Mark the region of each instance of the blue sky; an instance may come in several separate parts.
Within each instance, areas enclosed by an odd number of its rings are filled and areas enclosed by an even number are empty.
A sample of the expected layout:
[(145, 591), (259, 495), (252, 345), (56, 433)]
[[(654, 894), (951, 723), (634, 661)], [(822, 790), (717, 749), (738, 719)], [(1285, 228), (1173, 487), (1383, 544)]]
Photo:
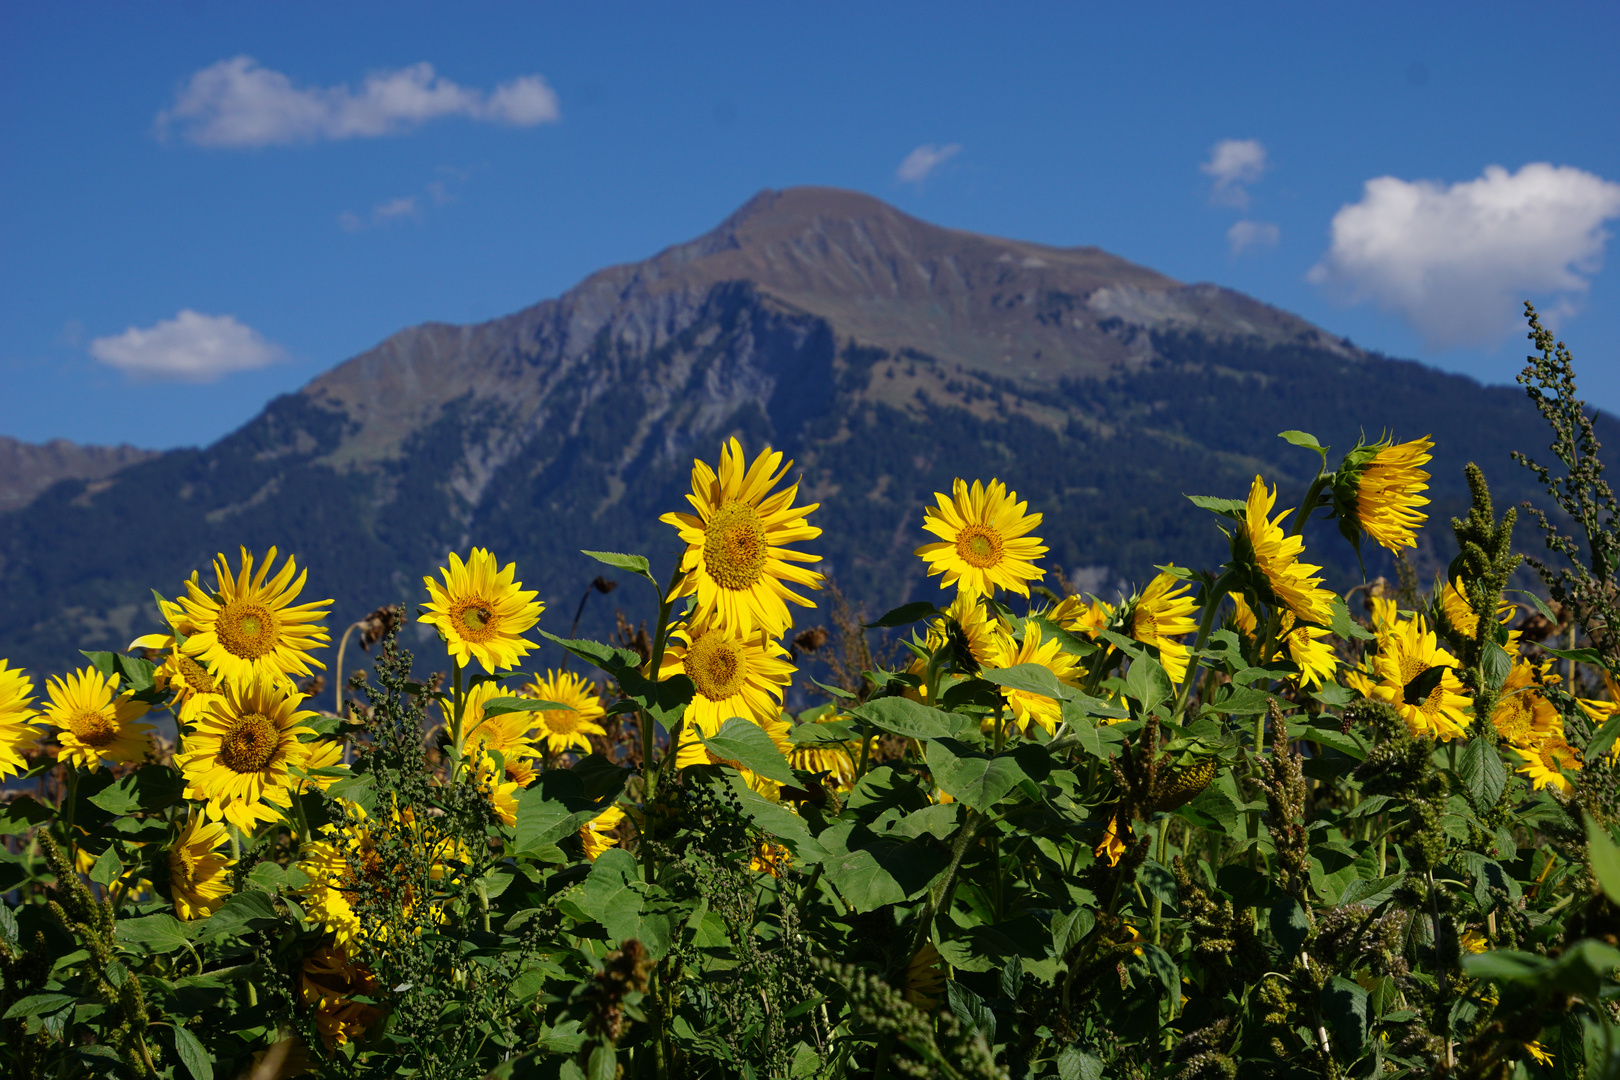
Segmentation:
[(1620, 408), (1620, 271), (1605, 232), (1620, 226), (1620, 17), (1610, 5), (869, 5), (159, 4), (45, 5), (0, 3), (0, 367), (0, 435), (162, 447), (208, 443), (240, 425), (269, 400), (413, 322), (486, 320), (559, 293), (602, 265), (637, 259), (709, 229), (758, 189), (809, 183), (856, 188), (938, 224), (1062, 245), (1092, 243), (1186, 281), (1215, 281), (1298, 313), (1367, 347), (1507, 383), (1525, 353), (1512, 299), (1527, 294), (1556, 307), (1593, 402)]

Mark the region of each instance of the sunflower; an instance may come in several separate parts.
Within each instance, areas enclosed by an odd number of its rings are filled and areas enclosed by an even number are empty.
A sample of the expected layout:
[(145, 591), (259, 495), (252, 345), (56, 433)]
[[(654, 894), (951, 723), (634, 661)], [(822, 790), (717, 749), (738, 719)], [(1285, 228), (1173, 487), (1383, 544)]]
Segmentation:
[(1420, 467), (1431, 461), (1432, 438), (1427, 437), (1398, 445), (1388, 441), (1351, 451), (1334, 480), (1336, 498), (1362, 532), (1393, 553), (1415, 546), (1415, 531), (1422, 527), (1427, 515), (1416, 509), (1430, 502), (1422, 495), (1431, 476)]
[(938, 1006), (940, 997), (945, 991), (946, 978), (943, 959), (933, 941), (929, 939), (924, 941), (908, 963), (904, 981), (904, 995), (907, 1002), (918, 1009), (931, 1010)]
[[(1441, 593), (1441, 607), (1447, 621), (1460, 636), (1471, 640), (1475, 637), (1479, 619), (1462, 590), (1463, 583), (1461, 577), (1447, 583)], [(1498, 619), (1504, 626), (1511, 622), (1519, 610), (1516, 604), (1506, 601), (1500, 601), (1497, 609)], [(1509, 630), (1503, 648), (1510, 653), (1516, 652), (1522, 633), (1517, 630)]]
[(765, 839), (760, 839), (755, 843), (750, 860), (750, 871), (764, 873), (777, 878), (781, 877), (783, 871), (791, 867), (793, 862), (791, 852), (787, 847)]
[[(1380, 682), (1373, 688), (1374, 696), (1391, 704), (1405, 721), (1412, 735), (1418, 737), (1433, 737), (1445, 741), (1465, 735), (1470, 721), (1463, 711), (1471, 703), (1453, 669), (1460, 665), (1457, 659), (1438, 646), (1435, 636), (1421, 615), (1399, 625), (1388, 637), (1381, 640), (1375, 668)], [(1412, 683), (1435, 667), (1444, 667), (1440, 680), (1422, 700), (1415, 703), (1410, 700)]]
[[(306, 772), (314, 773), (318, 770), (332, 768), (346, 768), (343, 761), (344, 745), (341, 739), (323, 739), (304, 742), (308, 755), (303, 767)], [(342, 776), (326, 776), (312, 775), (304, 782), (316, 789), (323, 791), (329, 790)]]
[[(1620, 688), (1609, 673), (1600, 669), (1608, 697), (1607, 701), (1588, 699), (1577, 699), (1577, 703), (1582, 710), (1592, 721), (1594, 725), (1599, 727), (1609, 719), (1616, 711), (1620, 711)], [(1608, 753), (1612, 762), (1620, 762), (1620, 740), (1616, 740)]]
[(294, 675), (310, 675), (312, 666), (325, 669), (309, 652), (328, 643), (328, 633), (320, 624), (331, 599), (292, 606), (304, 586), (308, 570), (299, 573), (290, 555), (275, 577), (268, 577), (278, 551), (272, 546), (254, 575), (255, 557), (241, 547), (241, 571), (233, 577), (223, 553), (215, 557), (216, 594), (205, 593), (195, 576), (186, 582), (188, 594), (179, 601), (196, 632), (188, 636), (180, 651), (201, 661), (212, 675), (229, 683), (243, 683), (255, 678), (267, 681)]
[(252, 832), (258, 822), (278, 820), (293, 798), (291, 767), (306, 767), (311, 745), (299, 741), (299, 736), (314, 732), (301, 724), (317, 714), (299, 708), (305, 697), (268, 680), (255, 680), (227, 685), (219, 703), (215, 703), (184, 740), (185, 751), (175, 754), (175, 763), (183, 772), (187, 783), (185, 798), (206, 800), (205, 812), (211, 820), (224, 819), (245, 832)]
[(928, 576), (942, 573), (941, 588), (955, 587), (973, 596), (991, 596), (997, 587), (1028, 597), (1028, 582), (1045, 576), (1033, 563), (1048, 551), (1039, 538), (1026, 536), (1042, 522), (1042, 514), (1026, 514), (1027, 502), (1016, 502), (1016, 493), (1009, 493), (1003, 483), (993, 478), (987, 486), (976, 480), (970, 487), (960, 478), (954, 480), (951, 498), (936, 492), (937, 507), (926, 507), (923, 528), (943, 541), (920, 546), (914, 553), (928, 562)]
[[(997, 634), (992, 655), (992, 667), (1007, 668), (1022, 664), (1033, 664), (1046, 668), (1061, 682), (1075, 686), (1083, 673), (1077, 657), (1063, 650), (1058, 639), (1043, 642), (1039, 623), (1026, 621), (1022, 641), (1016, 641), (1008, 634)], [(1039, 694), (1002, 686), (1001, 692), (1014, 716), (1014, 720), (1027, 731), (1035, 723), (1050, 733), (1055, 732), (1061, 720), (1061, 702)]]
[(202, 813), (193, 811), (168, 853), (170, 891), (176, 915), (184, 921), (206, 918), (221, 907), (231, 894), (230, 871), (235, 861), (217, 850), (230, 839), (224, 823), (208, 821)]
[(1293, 613), (1285, 613), (1282, 630), (1290, 657), (1300, 670), (1299, 681), (1301, 685), (1320, 687), (1333, 677), (1338, 665), (1337, 655), (1329, 641), (1330, 631), (1321, 628), (1301, 625), (1295, 627)]
[(1127, 849), (1127, 844), (1122, 837), (1130, 835), (1129, 821), (1123, 819), (1119, 812), (1115, 812), (1110, 818), (1102, 839), (1094, 850), (1094, 856), (1098, 859), (1106, 860), (1109, 866), (1116, 866)]
[(1088, 601), (1072, 595), (1064, 598), (1046, 617), (1069, 631), (1082, 635), (1091, 640), (1096, 640), (1099, 631), (1108, 628), (1116, 610), (1115, 606), (1092, 595)]
[(606, 713), (593, 681), (567, 671), (548, 670), (543, 678), (537, 677), (520, 691), (519, 695), (568, 706), (564, 709), (538, 711), (529, 715), (535, 727), (533, 738), (542, 743), (548, 753), (555, 754), (577, 749), (589, 754), (591, 747), (588, 735), (606, 735), (600, 721)]
[(48, 702), (45, 711), (46, 718), (58, 728), (63, 757), (77, 767), (82, 765), (95, 772), (101, 762), (124, 763), (141, 761), (152, 750), (151, 725), (132, 723), (148, 711), (148, 704), (134, 699), (131, 694), (115, 695), (121, 679), (116, 673), (109, 678), (93, 667), (82, 669), (61, 679), (53, 676), (47, 680)]
[(487, 673), (514, 667), (536, 645), (520, 636), (537, 624), (545, 605), (535, 600), (538, 591), (525, 591), (515, 579), (515, 561), (500, 569), (494, 555), (486, 549), (474, 548), (465, 564), (455, 552), (448, 553), (449, 567), (440, 569), (444, 585), (427, 575), (423, 580), (431, 598), (418, 620), (437, 628), (455, 662), (466, 667), (475, 657)]
[(32, 691), (33, 683), (22, 670), (9, 668), (8, 661), (0, 659), (0, 779), (27, 771), (26, 754), (35, 747), (40, 731), (35, 722), (39, 715), (33, 707)]
[(1579, 752), (1561, 738), (1543, 740), (1530, 748), (1512, 747), (1513, 752), (1525, 762), (1517, 771), (1527, 776), (1532, 782), (1534, 789), (1539, 790), (1550, 785), (1567, 794), (1572, 788), (1570, 781), (1562, 775), (1564, 771), (1579, 771), (1582, 765)]
[[(497, 682), (490, 681), (474, 685), (466, 691), (462, 723), (463, 753), (471, 759), (486, 751), (497, 751), (505, 761), (516, 761), (539, 756), (540, 752), (528, 736), (536, 714), (524, 711), (510, 712), (487, 716), (484, 709), (489, 701), (506, 695)], [(449, 702), (441, 702), (447, 727), (452, 721), (453, 707)]]
[[(840, 794), (852, 790), (855, 782), (856, 763), (847, 746), (838, 741), (817, 741), (797, 744), (790, 749), (787, 756), (791, 766), (809, 773), (826, 777), (825, 783)], [(816, 719), (815, 723), (828, 723), (851, 719), (846, 715), (830, 710)]]
[(1160, 572), (1136, 601), (1131, 616), (1130, 636), (1140, 642), (1158, 649), (1162, 666), (1173, 684), (1179, 685), (1186, 676), (1191, 649), (1175, 639), (1197, 631), (1199, 625), (1191, 616), (1197, 609), (1194, 600), (1187, 594), (1192, 586), (1178, 584), (1180, 579), (1169, 573)]
[(343, 947), (324, 945), (304, 959), (300, 976), (301, 994), (304, 1004), (314, 1008), (317, 1027), (328, 1050), (342, 1046), (359, 1037), (384, 1014), (381, 1008), (352, 999), (358, 997), (377, 998), (379, 986), (375, 976), (366, 968), (351, 961)]
[(339, 799), (340, 819), (322, 828), (319, 839), (301, 845), (298, 867), (310, 880), (298, 890), (305, 900), (306, 911), (343, 945), (372, 936), (365, 926), (368, 921), (377, 925), (376, 938), (384, 941), (397, 918), (411, 919), (421, 913), (424, 903), (429, 921), (443, 920), (443, 902), (433, 897), (423, 898), (422, 882), (412, 878), (408, 862), (426, 863), (429, 883), (450, 877), (449, 860), (463, 861), (464, 851), (453, 841), (444, 838), (430, 820), (419, 822), (410, 807), (392, 807), (385, 819), (373, 818), (354, 802)]
[(1259, 598), (1269, 602), (1273, 598), (1305, 622), (1326, 624), (1331, 621), (1334, 593), (1319, 587), (1322, 579), (1317, 573), (1321, 567), (1298, 562), (1304, 543), (1302, 536), (1287, 534), (1279, 523), (1293, 511), (1285, 511), (1272, 518), (1268, 516), (1277, 499), (1275, 489), (1268, 490), (1262, 478), (1256, 475), (1247, 498), (1244, 531), (1256, 565), (1263, 580), (1255, 582), (1271, 594)]
[[(975, 673), (981, 666), (992, 663), (991, 658), (995, 651), (994, 637), (999, 631), (999, 620), (992, 618), (980, 596), (959, 591), (942, 616), (931, 621), (922, 645), (931, 655), (947, 648), (951, 666), (960, 672)], [(925, 674), (927, 665), (922, 657), (914, 656), (907, 671), (920, 676)], [(925, 698), (929, 689), (925, 684), (916, 694), (919, 701)]]
[(697, 597), (690, 618), (710, 621), (743, 637), (758, 629), (778, 637), (793, 623), (785, 602), (811, 608), (814, 603), (790, 589), (789, 584), (820, 589), (823, 575), (793, 564), (818, 562), (822, 557), (789, 550), (784, 545), (816, 538), (823, 532), (805, 520), (820, 504), (793, 507), (798, 490), (797, 482), (772, 495), (771, 490), (786, 474), (793, 463), (782, 464), (783, 455), (766, 448), (747, 468), (741, 443), (733, 437), (722, 448), (718, 474), (701, 460), (693, 461), (692, 492), (687, 497), (697, 514), (666, 513), (659, 520), (674, 527), (687, 547), (679, 564), (684, 575), (674, 595)]
[(578, 832), (586, 857), (593, 862), (604, 852), (618, 844), (617, 828), (625, 816), (624, 811), (614, 804), (581, 827)]
[(671, 633), (658, 676), (660, 680), (684, 673), (695, 684), (696, 692), (685, 712), (686, 725), (707, 736), (717, 733), (727, 718), (740, 717), (762, 725), (779, 717), (782, 697), (796, 669), (786, 658), (788, 654), (780, 644), (758, 628), (749, 635), (739, 635), (704, 621), (689, 621), (681, 624)]
[(1557, 710), (1541, 693), (1543, 671), (1535, 664), (1521, 659), (1503, 682), (1500, 697), (1491, 717), (1492, 724), (1503, 740), (1515, 747), (1529, 748), (1549, 739), (1560, 741), (1564, 738), (1563, 721)]
[(509, 828), (515, 826), (517, 807), (516, 793), (521, 785), (502, 771), (497, 774), (496, 761), (492, 755), (485, 753), (480, 756), (474, 775), (474, 784), (487, 789), (494, 814), (501, 823)]

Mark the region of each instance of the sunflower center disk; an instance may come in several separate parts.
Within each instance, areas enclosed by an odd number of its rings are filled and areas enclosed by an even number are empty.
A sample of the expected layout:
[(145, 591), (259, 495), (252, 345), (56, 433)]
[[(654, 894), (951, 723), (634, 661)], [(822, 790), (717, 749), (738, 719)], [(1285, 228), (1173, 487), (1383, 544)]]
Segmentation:
[(565, 710), (547, 710), (542, 713), (545, 727), (555, 734), (566, 735), (576, 733), (581, 723), (580, 714), (574, 709)]
[(88, 746), (99, 748), (113, 741), (117, 733), (114, 724), (102, 711), (86, 709), (75, 713), (68, 719), (68, 727), (80, 742)]
[(275, 649), (280, 637), (278, 622), (268, 609), (259, 604), (244, 602), (234, 602), (226, 606), (217, 619), (216, 632), (221, 645), (234, 656), (248, 660), (254, 660), (269, 654)]
[(257, 712), (240, 716), (221, 740), (219, 759), (229, 769), (242, 774), (261, 772), (274, 756), (280, 741), (279, 729), (264, 715)]
[(1530, 713), (1519, 700), (1511, 700), (1503, 706), (1503, 712), (1495, 724), (1506, 742), (1517, 744), (1526, 741), (1531, 731)]
[(724, 700), (739, 692), (744, 682), (746, 671), (744, 648), (741, 643), (710, 634), (698, 639), (689, 649), (683, 663), (684, 672), (694, 681), (697, 692), (710, 700)]
[(496, 635), (496, 621), (493, 605), (481, 598), (474, 597), (459, 601), (452, 611), (452, 620), (463, 638), (474, 643), (482, 643)]
[(194, 658), (178, 653), (175, 657), (176, 666), (187, 684), (194, 692), (205, 694), (214, 693), (218, 687), (214, 679)]
[(981, 525), (971, 523), (962, 530), (956, 542), (956, 549), (961, 558), (970, 565), (977, 568), (992, 567), (1001, 561), (1003, 546), (1000, 536), (995, 532)]
[(706, 525), (703, 556), (705, 568), (713, 579), (722, 586), (731, 589), (748, 589), (759, 580), (768, 557), (769, 545), (763, 520), (754, 508), (743, 503), (729, 502), (720, 507)]

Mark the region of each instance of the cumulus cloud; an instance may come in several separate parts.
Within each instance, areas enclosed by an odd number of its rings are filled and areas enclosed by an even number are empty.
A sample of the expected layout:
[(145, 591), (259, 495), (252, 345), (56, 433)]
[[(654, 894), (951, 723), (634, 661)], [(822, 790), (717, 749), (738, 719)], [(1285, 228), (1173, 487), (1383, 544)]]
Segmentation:
[(1214, 202), (1246, 208), (1250, 199), (1246, 187), (1256, 183), (1268, 168), (1267, 152), (1262, 143), (1254, 139), (1225, 139), (1211, 147), (1210, 158), (1200, 165), (1200, 170), (1214, 179), (1211, 198)]
[(1556, 302), (1571, 310), (1600, 266), (1608, 235), (1603, 222), (1620, 215), (1620, 185), (1576, 168), (1532, 162), (1513, 174), (1493, 164), (1478, 179), (1449, 185), (1384, 176), (1367, 181), (1360, 201), (1342, 206), (1332, 219), (1332, 247), (1308, 275), (1309, 280), (1335, 291), (1350, 302), (1370, 300), (1404, 318), (1432, 349), (1492, 343), (1517, 327), (1521, 300), (1551, 294)]
[(177, 94), (174, 104), (157, 115), (158, 132), (177, 130), (186, 139), (199, 145), (241, 148), (382, 136), (400, 133), (439, 117), (454, 116), (515, 126), (528, 126), (557, 121), (561, 115), (556, 94), (540, 75), (529, 75), (501, 84), (489, 93), (461, 86), (437, 74), (427, 62), (369, 75), (357, 92), (346, 84), (326, 88), (296, 86), (285, 74), (260, 66), (252, 57), (239, 56), (197, 71)]
[(1280, 239), (1280, 228), (1273, 223), (1244, 219), (1233, 224), (1226, 233), (1232, 255), (1237, 256), (1249, 247), (1274, 247)]
[(911, 151), (900, 164), (895, 174), (898, 181), (908, 183), (921, 183), (939, 166), (962, 151), (962, 145), (953, 143), (946, 145), (926, 144), (920, 145)]
[(90, 356), (140, 379), (210, 382), (225, 374), (264, 367), (281, 359), (284, 351), (230, 315), (212, 316), (184, 308), (174, 319), (162, 320), (147, 329), (132, 327), (117, 335), (94, 339), (89, 346)]

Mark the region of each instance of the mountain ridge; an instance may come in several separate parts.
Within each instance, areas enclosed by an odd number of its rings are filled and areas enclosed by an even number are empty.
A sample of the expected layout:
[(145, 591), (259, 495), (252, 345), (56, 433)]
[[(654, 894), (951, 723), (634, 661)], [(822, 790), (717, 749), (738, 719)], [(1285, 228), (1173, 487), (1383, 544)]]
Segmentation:
[[(642, 551), (666, 566), (679, 546), (657, 516), (681, 504), (694, 456), (713, 461), (720, 439), (737, 434), (753, 453), (768, 443), (796, 457), (806, 499), (821, 502), (823, 568), (872, 611), (937, 591), (909, 552), (922, 541), (920, 508), (955, 477), (1001, 477), (1047, 516), (1041, 532), (1072, 580), (1101, 591), (1144, 577), (1155, 563), (1221, 559), (1219, 534), (1183, 494), (1241, 494), (1257, 471), (1291, 491), (1307, 484), (1317, 459), (1276, 439), (1279, 428), (1307, 428), (1343, 451), (1361, 430), (1436, 435), (1435, 507), (1419, 556), (1430, 569), (1450, 560), (1440, 523), (1465, 505), (1461, 463), (1480, 459), (1505, 504), (1534, 493), (1505, 450), (1545, 441), (1521, 393), (1368, 353), (1293, 315), (1217, 285), (1187, 285), (1095, 248), (1060, 248), (942, 229), (858, 193), (810, 188), (757, 194), (712, 231), (641, 261), (601, 269), (560, 296), (474, 326), (428, 323), (405, 329), (272, 402), (252, 421), (206, 449), (172, 451), (96, 482), (61, 481), (0, 521), (0, 655), (40, 668), (72, 663), (80, 647), (120, 647), (153, 621), (149, 588), (165, 589), (238, 544), (296, 552), (341, 627), (381, 603), (412, 600), (447, 551), (489, 546), (549, 603), (569, 607), (599, 567), (577, 554), (582, 547)], [(1354, 555), (1312, 529), (1313, 557), (1338, 578), (1356, 578)], [(607, 633), (605, 610), (588, 612), (582, 632)], [(1374, 551), (1368, 571), (1389, 568)]]

